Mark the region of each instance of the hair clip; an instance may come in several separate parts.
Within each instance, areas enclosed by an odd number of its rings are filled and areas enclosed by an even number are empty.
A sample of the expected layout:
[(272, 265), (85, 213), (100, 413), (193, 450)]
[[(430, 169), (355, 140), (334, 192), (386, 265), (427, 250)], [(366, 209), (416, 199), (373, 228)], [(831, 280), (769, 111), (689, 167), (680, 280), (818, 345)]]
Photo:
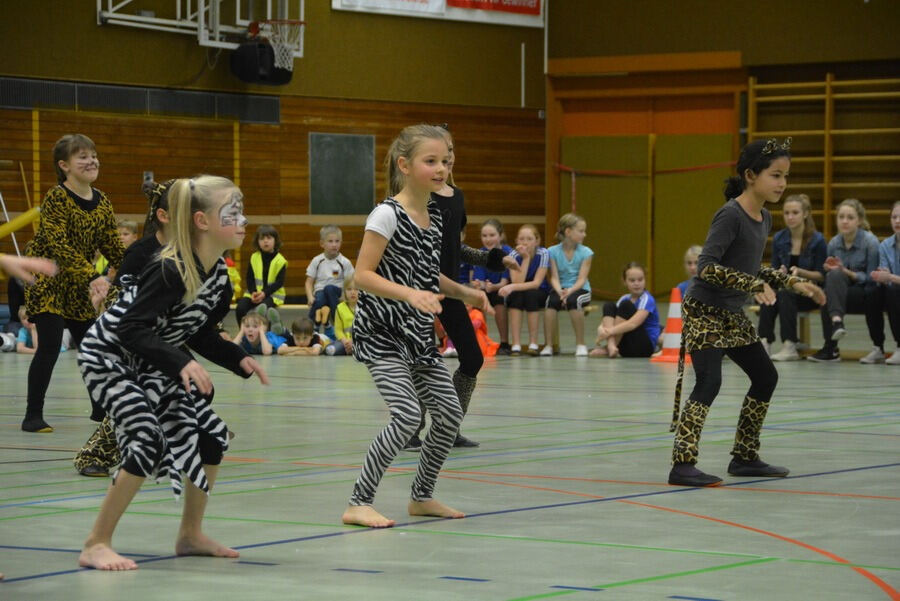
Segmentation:
[(444, 130), (449, 132), (450, 131), (449, 126), (447, 123), (441, 123), (436, 125), (436, 127), (437, 127)]
[(766, 144), (761, 153), (764, 155), (770, 154), (775, 151), (779, 149), (785, 151), (789, 151), (791, 147), (792, 137), (785, 138), (783, 143), (779, 145), (776, 138), (771, 138), (767, 140)]

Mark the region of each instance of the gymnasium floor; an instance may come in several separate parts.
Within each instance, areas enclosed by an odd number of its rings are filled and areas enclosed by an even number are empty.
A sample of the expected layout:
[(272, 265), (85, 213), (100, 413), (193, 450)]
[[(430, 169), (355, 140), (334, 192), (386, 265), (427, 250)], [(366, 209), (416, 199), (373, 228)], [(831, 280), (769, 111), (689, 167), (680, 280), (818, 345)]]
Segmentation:
[[(416, 455), (402, 452), (381, 485), (375, 507), (399, 522), (395, 529), (373, 530), (342, 526), (339, 520), (367, 445), (386, 420), (386, 412), (363, 366), (348, 358), (265, 358), (273, 384), (267, 389), (214, 369), (217, 410), (237, 433), (210, 503), (206, 525), (210, 535), (241, 550), (240, 560), (174, 557), (172, 544), (180, 513), (167, 484), (146, 484), (116, 531), (116, 548), (139, 562), (139, 571), (109, 574), (77, 568), (77, 556), (108, 482), (76, 475), (70, 457), (94, 428), (85, 415), (89, 404), (72, 353), (61, 356), (49, 393), (46, 416), (57, 432), (40, 436), (19, 431), (29, 356), (0, 355), (4, 382), (0, 400), (0, 572), (0, 600), (284, 599), (393, 601), (432, 600), (520, 601), (536, 599), (699, 600), (900, 599), (900, 368), (851, 362), (826, 366), (806, 362), (778, 364), (781, 379), (763, 435), (763, 458), (792, 468), (791, 477), (779, 480), (738, 480), (724, 474), (745, 378), (726, 361), (724, 385), (702, 438), (700, 467), (726, 478), (717, 489), (687, 489), (666, 485), (671, 439), (668, 429), (675, 366), (638, 360), (508, 357), (487, 361), (463, 431), (483, 444), (479, 449), (452, 451), (435, 496), (469, 514), (462, 521), (409, 518), (404, 511)], [(850, 316), (847, 348), (868, 349), (862, 317)], [(562, 324), (563, 348), (573, 349), (570, 326)]]

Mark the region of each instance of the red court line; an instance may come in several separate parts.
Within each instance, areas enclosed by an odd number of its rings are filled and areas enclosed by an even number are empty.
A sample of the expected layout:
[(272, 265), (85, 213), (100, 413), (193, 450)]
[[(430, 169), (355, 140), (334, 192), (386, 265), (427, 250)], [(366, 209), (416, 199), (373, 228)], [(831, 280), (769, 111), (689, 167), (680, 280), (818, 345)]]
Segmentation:
[[(772, 532), (726, 520), (676, 509), (623, 499), (618, 502), (660, 510), (706, 520), (746, 530), (781, 540), (801, 547), (829, 558), (838, 563), (850, 565), (850, 561), (832, 553), (801, 541)], [(900, 601), (900, 592), (864, 568), (852, 567), (852, 569), (871, 581), (880, 588), (894, 601)]]

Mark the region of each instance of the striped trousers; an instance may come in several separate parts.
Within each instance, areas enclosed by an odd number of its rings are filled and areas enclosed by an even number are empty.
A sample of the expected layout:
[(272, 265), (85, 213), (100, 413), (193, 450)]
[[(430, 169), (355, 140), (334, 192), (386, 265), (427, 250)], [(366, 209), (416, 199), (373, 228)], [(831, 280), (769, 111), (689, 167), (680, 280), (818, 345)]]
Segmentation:
[(399, 360), (382, 359), (377, 363), (366, 364), (390, 411), (390, 421), (371, 443), (350, 499), (350, 505), (369, 505), (373, 502), (376, 490), (384, 473), (397, 454), (417, 430), (421, 418), (420, 400), (431, 415), (431, 426), (423, 441), (418, 468), (412, 485), (411, 498), (416, 501), (430, 500), (440, 470), (453, 444), (463, 416), (451, 377), (445, 365), (411, 365)]

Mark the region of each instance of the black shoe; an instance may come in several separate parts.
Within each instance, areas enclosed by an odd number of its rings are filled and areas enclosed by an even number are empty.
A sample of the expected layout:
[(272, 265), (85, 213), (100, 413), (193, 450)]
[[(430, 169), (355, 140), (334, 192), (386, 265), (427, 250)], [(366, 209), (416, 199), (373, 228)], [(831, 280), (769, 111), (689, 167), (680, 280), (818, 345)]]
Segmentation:
[(417, 435), (413, 435), (406, 444), (403, 448), (403, 450), (413, 452), (417, 452), (421, 450), (422, 446), (422, 441)]
[(835, 346), (830, 346), (826, 345), (813, 355), (807, 357), (808, 360), (816, 362), (839, 362), (841, 361), (839, 349)]
[(454, 442), (453, 447), (460, 448), (472, 448), (479, 447), (480, 443), (472, 440), (458, 433)]
[(789, 469), (783, 467), (770, 465), (758, 459), (753, 461), (742, 460), (735, 457), (730, 462), (727, 469), (728, 473), (733, 476), (744, 477), (786, 477), (789, 473)]
[(109, 470), (101, 466), (95, 465), (87, 465), (79, 470), (79, 474), (88, 477), (109, 477)]
[(843, 338), (847, 333), (847, 331), (842, 320), (832, 322), (832, 333), (831, 338), (833, 341), (837, 341)]
[(501, 343), (497, 351), (496, 355), (502, 355), (506, 356), (510, 355), (511, 351), (511, 346), (507, 343)]
[(40, 417), (34, 418), (30, 418), (26, 417), (22, 423), (21, 428), (23, 431), (37, 433), (52, 433), (54, 429)]
[(676, 485), (694, 487), (709, 487), (718, 486), (722, 481), (722, 479), (712, 475), (707, 474), (697, 469), (694, 465), (685, 463), (673, 465), (668, 478), (669, 485)]

